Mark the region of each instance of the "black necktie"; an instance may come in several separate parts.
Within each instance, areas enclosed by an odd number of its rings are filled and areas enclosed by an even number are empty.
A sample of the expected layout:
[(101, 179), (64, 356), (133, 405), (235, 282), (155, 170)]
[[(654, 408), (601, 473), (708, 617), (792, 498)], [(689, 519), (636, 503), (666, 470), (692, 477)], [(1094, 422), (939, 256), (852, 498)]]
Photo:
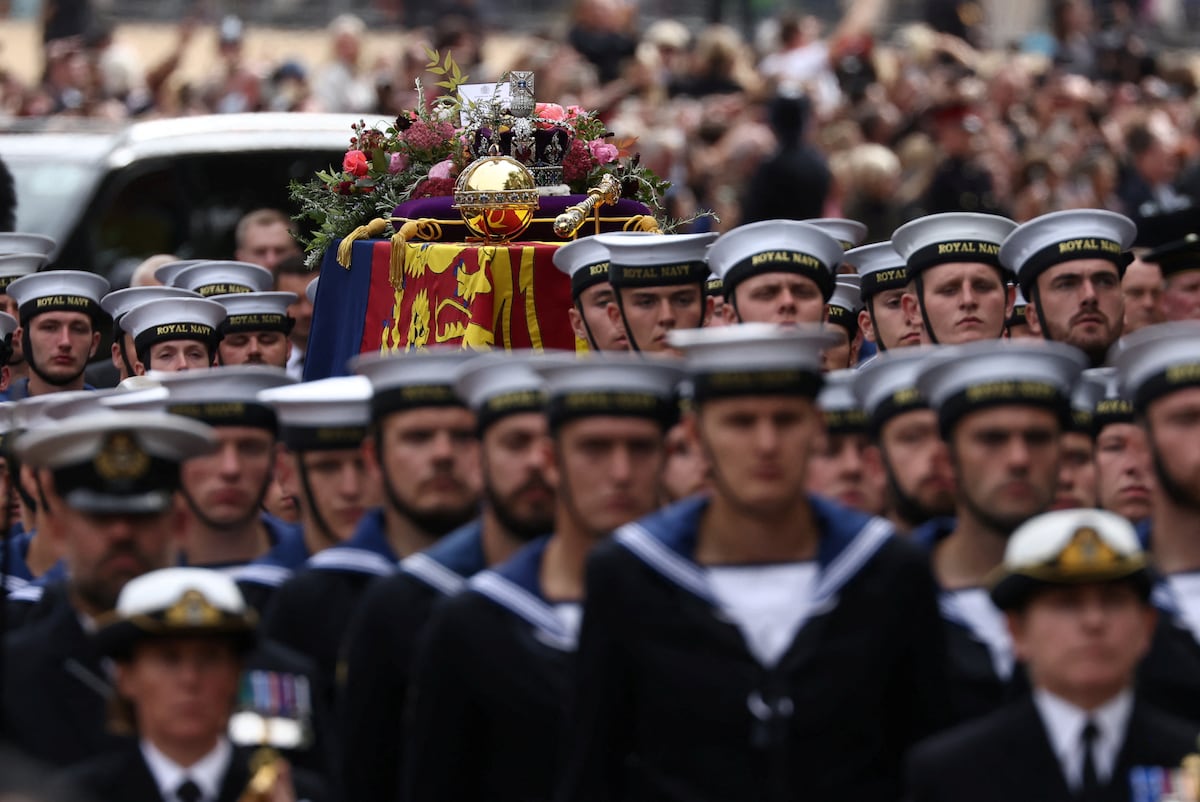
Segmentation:
[(189, 778), (184, 780), (179, 786), (175, 792), (179, 802), (200, 802), (203, 796), (201, 789), (194, 781)]
[(1100, 798), (1100, 784), (1095, 764), (1094, 749), (1099, 732), (1094, 722), (1089, 719), (1082, 730), (1081, 743), (1083, 755), (1080, 792), (1078, 798), (1082, 802), (1097, 802)]

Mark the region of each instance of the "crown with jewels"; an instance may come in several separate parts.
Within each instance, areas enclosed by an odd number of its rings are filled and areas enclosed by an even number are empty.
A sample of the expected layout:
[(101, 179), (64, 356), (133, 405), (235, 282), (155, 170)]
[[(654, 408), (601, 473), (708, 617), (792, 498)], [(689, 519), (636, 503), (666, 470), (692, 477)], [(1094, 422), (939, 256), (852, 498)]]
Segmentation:
[(476, 159), (498, 153), (519, 161), (531, 171), (538, 187), (563, 184), (563, 160), (569, 151), (574, 133), (558, 121), (544, 120), (535, 116), (534, 73), (526, 71), (513, 71), (508, 74), (509, 97), (507, 108), (503, 108), (498, 96), (494, 95), (490, 103), (477, 104), (468, 111), (472, 129), (470, 144), (472, 154)]

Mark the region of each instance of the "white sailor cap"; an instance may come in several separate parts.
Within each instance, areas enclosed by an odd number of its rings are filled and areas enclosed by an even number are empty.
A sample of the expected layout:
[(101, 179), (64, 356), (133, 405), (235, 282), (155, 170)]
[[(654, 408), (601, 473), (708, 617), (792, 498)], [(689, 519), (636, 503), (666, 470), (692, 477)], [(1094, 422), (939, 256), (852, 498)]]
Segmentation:
[(639, 235), (621, 234), (598, 234), (590, 237), (609, 251), (609, 279), (614, 288), (631, 287), (654, 287), (688, 285), (703, 285), (710, 272), (705, 256), (708, 245), (718, 237), (715, 233), (662, 235), (658, 234)]
[[(609, 251), (599, 236), (586, 236), (560, 246), (554, 253), (553, 260), (555, 267), (570, 278), (572, 297), (576, 301), (582, 293), (591, 287), (609, 281)], [(654, 236), (650, 234), (640, 233), (632, 236)]]
[(1200, 321), (1176, 321), (1146, 327), (1124, 337), (1110, 349), (1109, 361), (1117, 370), (1123, 395), (1131, 400), (1135, 413), (1143, 413), (1149, 404), (1162, 397), (1176, 391), (1200, 386)]
[(724, 286), (723, 281), (720, 276), (715, 273), (710, 273), (705, 282), (704, 289), (706, 296), (717, 297), (724, 297)]
[(167, 412), (188, 417), (215, 426), (241, 426), (262, 428), (275, 433), (277, 429), (277, 419), (273, 408), (259, 401), (258, 396), (262, 391), (296, 383), (284, 369), (265, 365), (236, 365), (173, 373), (153, 372), (152, 377), (158, 380), (166, 391), (166, 399), (154, 401), (155, 396), (161, 399), (161, 394), (151, 390), (145, 392), (149, 404), (163, 406)]
[(545, 406), (544, 379), (534, 366), (545, 358), (530, 352), (517, 353), (493, 352), (475, 357), (462, 365), (457, 376), (456, 391), (465, 404), (476, 413), (478, 429), (482, 431), (495, 422), (508, 415), (532, 412), (544, 412)]
[(175, 281), (177, 276), (184, 270), (196, 265), (211, 261), (210, 259), (186, 259), (184, 260), (178, 260), (166, 263), (157, 268), (154, 273), (154, 278), (163, 285), (168, 286), (176, 286)]
[(917, 386), (917, 376), (932, 355), (942, 353), (942, 349), (934, 346), (917, 346), (882, 352), (855, 371), (854, 392), (869, 420), (872, 435), (876, 436), (883, 425), (892, 418), (916, 409), (927, 409), (928, 405)]
[(814, 218), (801, 221), (818, 228), (832, 237), (838, 242), (843, 251), (848, 251), (860, 245), (865, 241), (869, 228), (863, 223), (853, 220), (841, 218)]
[(9, 285), (18, 278), (38, 272), (49, 262), (48, 257), (37, 253), (0, 253), (0, 293), (5, 293)]
[(226, 294), (209, 296), (209, 300), (219, 303), (225, 308), (226, 316), (219, 330), (224, 334), (241, 332), (276, 331), (286, 334), (290, 333), (296, 321), (288, 315), (288, 307), (298, 301), (296, 293), (280, 291), (257, 292)]
[(859, 330), (858, 321), (858, 314), (862, 307), (859, 287), (856, 282), (842, 280), (851, 276), (839, 276), (835, 284), (833, 294), (827, 302), (826, 319), (828, 323), (840, 326), (846, 329), (851, 341), (856, 336)]
[(845, 253), (845, 261), (855, 266), (860, 279), (860, 291), (862, 303), (867, 304), (873, 296), (882, 291), (905, 288), (909, 281), (906, 261), (895, 249), (891, 242), (882, 242), (855, 248)]
[(82, 415), (89, 415), (109, 411), (113, 409), (104, 405), (103, 399), (108, 396), (122, 393), (113, 387), (104, 389), (71, 391), (53, 393), (45, 395), (46, 401), (33, 409), (32, 428), (57, 425), (59, 421), (70, 419)]
[(1110, 582), (1120, 580), (1131, 581), (1144, 600), (1149, 598), (1152, 582), (1147, 570), (1146, 557), (1132, 524), (1123, 516), (1101, 509), (1070, 509), (1044, 513), (1031, 518), (1016, 529), (1008, 539), (1003, 562), (993, 573), (991, 595), (993, 602), (1002, 610), (1021, 609), (1038, 590), (1048, 587)]
[(53, 470), (57, 492), (71, 508), (96, 513), (156, 513), (171, 507), (173, 492), (179, 488), (179, 464), (185, 460), (211, 452), (216, 443), (214, 430), (200, 423), (160, 413), (104, 411), (84, 414), (24, 432), (16, 437), (14, 451), (23, 464)]
[(1099, 209), (1073, 209), (1047, 213), (1017, 226), (1005, 240), (999, 254), (1003, 266), (1016, 273), (1019, 285), (1025, 298), (1034, 298), (1032, 290), (1038, 276), (1052, 266), (1079, 259), (1101, 259), (1114, 263), (1122, 274), (1129, 261), (1125, 254), (1136, 239), (1137, 229), (1132, 220), (1118, 213)]
[(351, 359), (347, 365), (352, 372), (365, 376), (371, 383), (373, 390), (371, 405), (373, 421), (378, 421), (391, 413), (420, 408), (464, 405), (455, 391), (454, 384), (457, 371), (465, 362), (477, 355), (451, 346), (396, 354), (362, 354)]
[(907, 264), (909, 279), (915, 279), (925, 270), (941, 264), (966, 262), (988, 264), (1001, 272), (1005, 271), (999, 257), (1001, 245), (1018, 224), (1002, 216), (969, 212), (950, 212), (924, 216), (903, 225), (892, 234), (891, 243)]
[(815, 399), (822, 384), (822, 351), (839, 343), (839, 335), (817, 325), (785, 327), (767, 323), (745, 323), (740, 325), (709, 329), (675, 330), (668, 334), (668, 343), (684, 353), (687, 371), (692, 380), (694, 400), (699, 404), (710, 399), (734, 396), (797, 395)]
[(1134, 422), (1134, 414), (1132, 402), (1122, 391), (1119, 374), (1114, 366), (1087, 369), (1083, 376), (1103, 385), (1103, 391), (1097, 399), (1092, 414), (1092, 436), (1098, 436), (1107, 425)]
[(90, 402), (95, 403), (95, 392), (88, 390), (77, 390), (43, 394), (36, 396), (29, 396), (13, 403), (10, 410), (11, 427), (15, 431), (29, 431), (54, 425), (60, 420), (47, 414), (50, 409), (76, 399), (86, 399), (85, 403)]
[(931, 358), (918, 375), (918, 390), (937, 413), (943, 437), (947, 437), (955, 424), (968, 413), (993, 406), (1005, 405), (1042, 406), (1057, 413), (1065, 428), (1069, 419), (1069, 398), (1077, 378), (1087, 366), (1087, 358), (1080, 350), (1062, 343), (1033, 340), (990, 340), (943, 347), (941, 353)]
[(1092, 370), (1085, 370), (1077, 379), (1070, 398), (1071, 410), (1071, 421), (1070, 430), (1079, 433), (1094, 436), (1094, 418), (1096, 407), (1104, 397), (1107, 389), (1107, 378), (1103, 375), (1099, 375)]
[(13, 413), (15, 405), (13, 402), (0, 402), (0, 456), (8, 455), (10, 443), (9, 441), (10, 435), (16, 431), (15, 423), (13, 419)]
[(317, 294), (319, 285), (320, 277), (318, 276), (312, 279), (306, 286), (305, 291), (305, 295), (309, 303), (315, 304)]
[(360, 446), (365, 438), (370, 421), (371, 382), (363, 376), (344, 376), (282, 386), (263, 391), (258, 394), (258, 400), (274, 409), (279, 423), (281, 441), (293, 451), (353, 449)]
[(14, 317), (6, 313), (0, 312), (0, 342), (7, 342), (20, 324)]
[(868, 423), (866, 415), (859, 400), (853, 390), (856, 371), (851, 369), (833, 371), (825, 374), (823, 386), (817, 398), (817, 404), (823, 413), (826, 429), (830, 434), (854, 434), (866, 432)]
[(84, 313), (93, 319), (93, 325), (105, 314), (101, 306), (101, 300), (109, 291), (109, 282), (99, 275), (85, 271), (67, 270), (49, 270), (24, 276), (13, 281), (7, 288), (7, 293), (18, 305), (20, 320), (25, 323), (38, 314), (63, 311)]
[(123, 316), (120, 322), (121, 329), (133, 337), (135, 348), (140, 357), (145, 351), (155, 344), (168, 341), (189, 340), (202, 342), (212, 348), (219, 339), (219, 328), (226, 315), (225, 309), (221, 304), (199, 297), (183, 297), (162, 299), (136, 305)]
[(18, 232), (0, 232), (0, 255), (19, 254), (37, 254), (47, 258), (54, 250), (57, 242), (49, 236), (38, 234)]
[(767, 220), (740, 226), (722, 234), (709, 249), (708, 258), (712, 271), (721, 277), (727, 298), (733, 294), (738, 283), (749, 277), (767, 273), (786, 272), (810, 278), (820, 288), (827, 301), (832, 294), (835, 274), (843, 258), (843, 248), (833, 236), (810, 223), (791, 220)]
[(247, 604), (233, 577), (223, 572), (191, 567), (171, 567), (142, 574), (126, 583), (119, 594), (115, 610), (100, 619), (94, 641), (101, 653), (119, 660), (129, 658), (135, 644), (148, 638), (219, 636), (229, 639), (239, 651), (248, 651), (255, 644), (256, 613)]
[(678, 386), (684, 375), (679, 358), (663, 356), (642, 358), (635, 354), (611, 352), (594, 354), (584, 358), (550, 358), (530, 362), (544, 378), (548, 422), (552, 431), (570, 421), (585, 417), (608, 416), (646, 418), (658, 422), (665, 430), (676, 423), (679, 415)]
[(101, 299), (101, 307), (115, 322), (119, 323), (122, 317), (135, 307), (145, 303), (167, 299), (190, 298), (201, 298), (198, 294), (187, 289), (163, 286), (138, 286), (109, 292)]
[(274, 282), (273, 274), (267, 269), (255, 264), (235, 261), (214, 261), (203, 261), (179, 271), (174, 278), (173, 285), (192, 290), (205, 297), (234, 293), (263, 292), (271, 289)]

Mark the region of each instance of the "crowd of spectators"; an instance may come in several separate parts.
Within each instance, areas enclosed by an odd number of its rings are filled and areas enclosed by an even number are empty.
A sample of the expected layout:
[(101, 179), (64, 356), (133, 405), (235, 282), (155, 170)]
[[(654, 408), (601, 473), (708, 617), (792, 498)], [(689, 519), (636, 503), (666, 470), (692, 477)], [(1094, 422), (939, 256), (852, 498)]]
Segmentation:
[(387, 118), (416, 103), (414, 84), (427, 65), (426, 45), (450, 53), (472, 80), (494, 80), (506, 69), (535, 70), (538, 98), (600, 109), (618, 138), (636, 137), (642, 161), (673, 182), (670, 215), (684, 219), (700, 208), (715, 210), (721, 228), (768, 217), (850, 216), (868, 224), (871, 240), (886, 239), (897, 225), (920, 214), (957, 209), (1001, 212), (1021, 221), (1054, 209), (1102, 206), (1137, 219), (1148, 242), (1172, 236), (1200, 196), (1200, 99), (1196, 53), (1151, 46), (1141, 6), (1124, 0), (1055, 0), (1043, 39), (977, 47), (987, 21), (963, 29), (961, 12), (952, 25), (896, 24), (882, 0), (854, 0), (834, 25), (793, 13), (776, 14), (749, 37), (730, 25), (687, 26), (675, 19), (641, 20), (633, 0), (578, 0), (556, 34), (521, 33), (518, 45), (495, 49), (471, 11), (445, 14), (432, 28), (400, 31), (387, 58), (364, 57), (365, 23), (345, 14), (328, 25), (328, 52), (268, 65), (253, 64), (244, 56), (245, 25), (233, 16), (219, 21), (212, 70), (201, 80), (181, 80), (177, 68), (188, 47), (201, 47), (195, 22), (181, 23), (174, 52), (159, 64), (142, 64), (107, 27), (93, 23), (83, 34), (47, 41), (41, 85), (0, 84), (0, 115), (72, 115), (134, 118), (252, 110), (343, 111)]

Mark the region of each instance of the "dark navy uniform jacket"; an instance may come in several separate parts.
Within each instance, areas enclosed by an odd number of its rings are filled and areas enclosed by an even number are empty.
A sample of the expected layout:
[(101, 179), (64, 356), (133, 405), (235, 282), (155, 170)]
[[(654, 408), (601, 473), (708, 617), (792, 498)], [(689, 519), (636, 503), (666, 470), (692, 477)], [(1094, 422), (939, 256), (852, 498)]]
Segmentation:
[(397, 796), (402, 776), (403, 754), (403, 723), (411, 668), (417, 644), (436, 604), (462, 590), (469, 578), (486, 568), (480, 522), (476, 520), (450, 533), (429, 548), (400, 561), (397, 573), (373, 583), (366, 591), (345, 638), (338, 698), (342, 735), (343, 799), (389, 800)]
[(564, 777), (557, 798), (566, 801), (710, 800), (724, 802), (804, 800), (896, 800), (901, 792), (902, 759), (909, 747), (947, 722), (944, 643), (935, 587), (924, 553), (894, 536), (890, 523), (814, 497), (809, 500), (820, 535), (812, 612), (778, 662), (768, 667), (753, 657), (739, 628), (723, 614), (704, 568), (694, 561), (698, 528), (708, 500), (688, 499), (617, 531), (612, 541), (599, 545), (589, 560), (586, 603), (577, 659), (577, 684)]

